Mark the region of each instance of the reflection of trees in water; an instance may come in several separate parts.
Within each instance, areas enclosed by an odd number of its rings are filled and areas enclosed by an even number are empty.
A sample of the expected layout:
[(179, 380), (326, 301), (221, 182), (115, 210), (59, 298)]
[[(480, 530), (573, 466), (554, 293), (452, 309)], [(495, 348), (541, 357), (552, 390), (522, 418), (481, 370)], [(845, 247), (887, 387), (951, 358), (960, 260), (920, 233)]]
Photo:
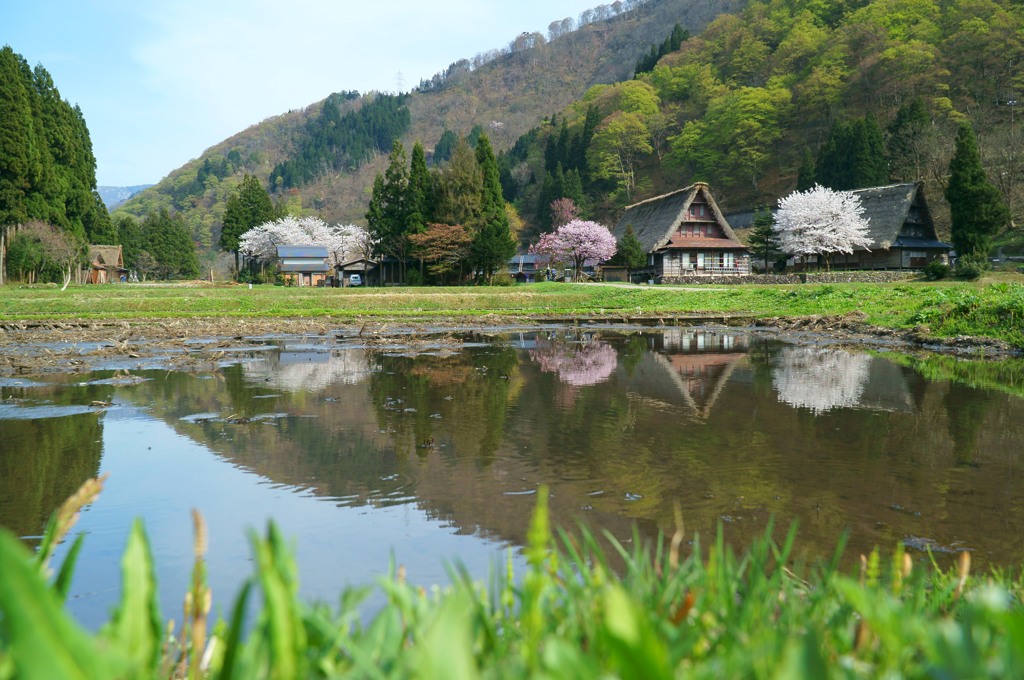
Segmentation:
[(806, 408), (817, 414), (836, 408), (857, 406), (868, 378), (871, 359), (869, 355), (837, 350), (806, 347), (789, 347), (781, 351), (773, 375), (773, 383), (780, 400), (795, 407)]
[(378, 356), (379, 368), (372, 372), (369, 387), (378, 422), (390, 434), (396, 448), (402, 452), (417, 448), (421, 453), (450, 442), (451, 449), (476, 456), (488, 457), (494, 454), (504, 438), (507, 407), (512, 395), (521, 387), (516, 352), (509, 348), (470, 348), (452, 356)]
[(948, 420), (948, 431), (954, 445), (955, 461), (957, 465), (968, 465), (974, 462), (978, 451), (980, 437), (988, 412), (993, 404), (995, 395), (989, 390), (973, 388), (960, 383), (951, 381), (943, 401)]
[[(97, 412), (30, 420), (0, 420), (0, 525), (20, 536), (36, 536), (41, 533), (50, 514), (87, 479), (98, 474), (102, 449), (102, 410)], [(0, 390), (0, 399), (8, 396), (36, 398), (46, 397), (48, 405), (57, 406), (88, 404), (94, 400), (109, 400), (113, 390), (109, 385), (73, 386), (30, 391)]]
[(334, 352), (295, 352), (283, 351), (277, 357), (270, 356), (246, 363), (243, 370), (247, 380), (254, 382), (258, 381), (270, 387), (292, 391), (303, 390), (316, 392), (334, 384), (357, 384), (367, 379), (371, 370), (366, 351), (359, 349), (350, 349)]
[(581, 345), (539, 339), (536, 347), (529, 352), (530, 357), (539, 364), (543, 371), (557, 374), (563, 383), (575, 386), (587, 386), (599, 384), (607, 381), (614, 371), (617, 364), (617, 354), (611, 346), (603, 342), (595, 340)]

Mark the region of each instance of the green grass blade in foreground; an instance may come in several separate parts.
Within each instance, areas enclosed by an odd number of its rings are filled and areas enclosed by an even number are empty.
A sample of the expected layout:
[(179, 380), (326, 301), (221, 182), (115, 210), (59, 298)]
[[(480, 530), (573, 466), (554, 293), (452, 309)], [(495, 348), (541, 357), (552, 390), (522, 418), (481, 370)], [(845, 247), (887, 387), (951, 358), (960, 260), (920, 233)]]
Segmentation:
[(0, 529), (0, 644), (9, 655), (16, 677), (32, 679), (83, 679), (120, 677), (126, 667), (118, 655), (109, 651), (101, 652), (94, 639), (77, 625), (63, 609), (57, 593), (46, 583), (34, 562), (34, 558), (18, 540), (6, 530)]
[(121, 561), (122, 573), (121, 602), (103, 636), (113, 645), (120, 647), (136, 668), (154, 670), (159, 666), (163, 625), (158, 600), (156, 574), (149, 542), (140, 519), (135, 519)]

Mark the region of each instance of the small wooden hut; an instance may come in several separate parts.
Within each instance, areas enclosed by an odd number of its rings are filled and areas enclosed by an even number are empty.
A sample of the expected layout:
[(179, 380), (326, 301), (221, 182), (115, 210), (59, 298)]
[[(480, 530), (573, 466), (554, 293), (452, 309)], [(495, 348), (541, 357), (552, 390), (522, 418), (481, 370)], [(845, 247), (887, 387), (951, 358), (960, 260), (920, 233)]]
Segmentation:
[(86, 273), (85, 283), (97, 284), (121, 282), (123, 276), (126, 280), (128, 271), (124, 266), (122, 245), (90, 245), (88, 249), (89, 267)]

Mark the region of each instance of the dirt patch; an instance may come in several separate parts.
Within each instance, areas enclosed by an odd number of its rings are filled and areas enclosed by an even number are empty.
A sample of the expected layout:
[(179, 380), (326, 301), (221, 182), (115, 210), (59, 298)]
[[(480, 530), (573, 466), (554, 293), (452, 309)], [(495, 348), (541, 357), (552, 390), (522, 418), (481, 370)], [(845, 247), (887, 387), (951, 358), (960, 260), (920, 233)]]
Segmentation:
[[(110, 322), (14, 322), (0, 325), (0, 376), (21, 375), (55, 372), (85, 372), (99, 368), (164, 368), (182, 370), (209, 370), (242, 354), (270, 349), (276, 340), (297, 338), (327, 348), (353, 345), (415, 349), (453, 348), (466, 342), (481, 341), (501, 332), (570, 325), (633, 327), (721, 324), (722, 319), (678, 318), (662, 315), (621, 318), (537, 318), (503, 317), (492, 314), (472, 320), (439, 318), (424, 322), (378, 319), (341, 324), (316, 318), (204, 318)], [(994, 358), (1019, 355), (1019, 350), (1004, 342), (982, 338), (962, 337), (941, 339), (932, 337), (925, 327), (902, 331), (867, 325), (859, 313), (838, 316), (779, 317), (755, 320), (743, 319), (742, 325), (755, 333), (768, 334), (799, 344), (858, 346), (912, 349)]]
[(1004, 341), (988, 338), (968, 336), (941, 338), (933, 336), (928, 326), (918, 326), (912, 329), (892, 329), (869, 324), (864, 321), (866, 315), (858, 311), (843, 315), (832, 316), (780, 317), (760, 319), (753, 323), (753, 327), (770, 329), (791, 336), (814, 336), (818, 345), (824, 340), (831, 344), (878, 346), (893, 346), (969, 356), (973, 358), (1005, 358), (1021, 355), (1021, 350)]

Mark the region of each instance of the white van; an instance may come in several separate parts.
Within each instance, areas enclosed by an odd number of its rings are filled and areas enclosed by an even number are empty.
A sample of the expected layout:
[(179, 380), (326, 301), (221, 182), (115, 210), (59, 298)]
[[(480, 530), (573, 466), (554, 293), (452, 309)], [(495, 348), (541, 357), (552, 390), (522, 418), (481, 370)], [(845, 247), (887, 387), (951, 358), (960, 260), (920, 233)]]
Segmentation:
[(362, 286), (361, 274), (351, 274), (349, 277), (349, 286)]

